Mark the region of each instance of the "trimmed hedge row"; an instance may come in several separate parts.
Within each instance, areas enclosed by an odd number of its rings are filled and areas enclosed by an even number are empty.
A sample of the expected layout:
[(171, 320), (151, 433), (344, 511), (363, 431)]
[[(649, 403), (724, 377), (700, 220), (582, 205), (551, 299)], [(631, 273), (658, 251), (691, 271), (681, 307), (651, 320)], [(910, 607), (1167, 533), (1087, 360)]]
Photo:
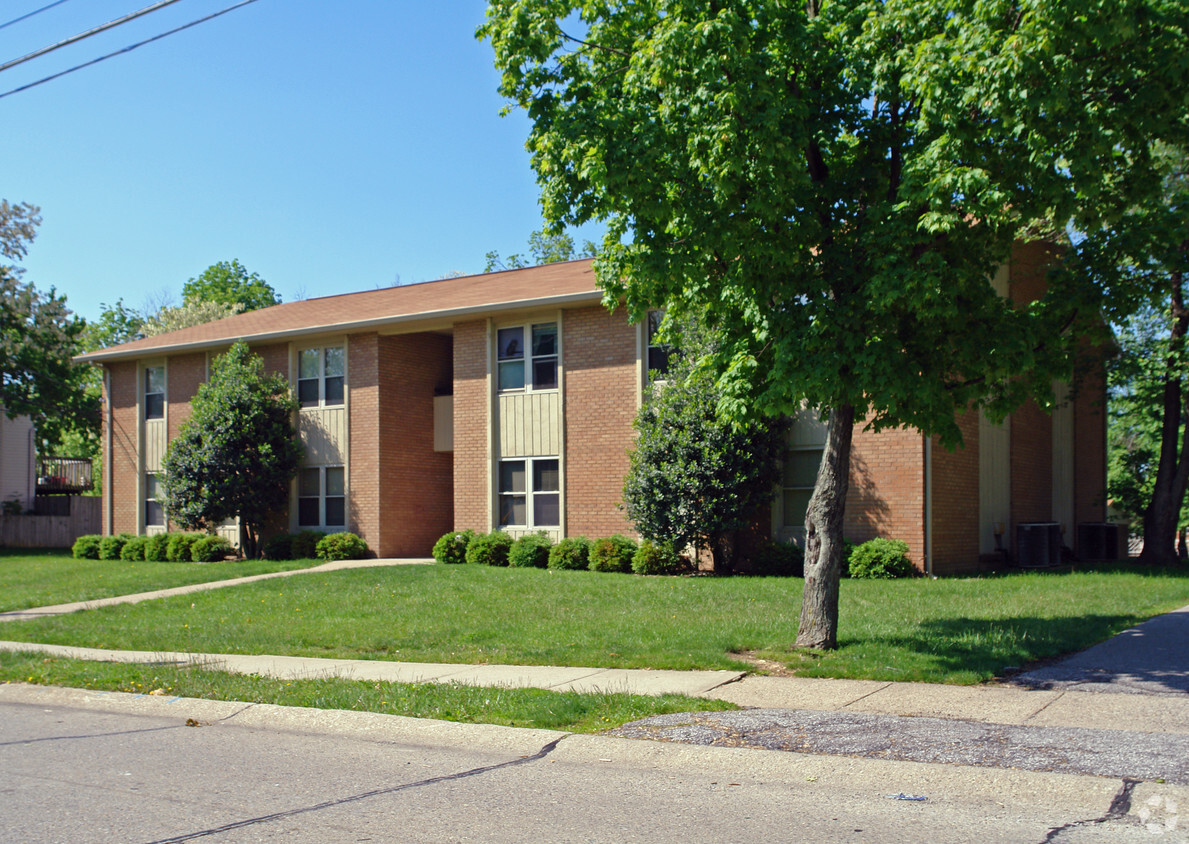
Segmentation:
[(271, 560), (295, 560), (316, 558), (326, 561), (362, 558), (367, 555), (369, 548), (365, 540), (351, 532), (339, 532), (328, 534), (311, 530), (304, 530), (294, 534), (282, 534), (274, 535), (264, 542), (262, 552), (263, 558)]
[(212, 562), (222, 560), (234, 553), (234, 549), (226, 539), (220, 536), (192, 533), (167, 533), (150, 536), (140, 536), (123, 533), (109, 536), (93, 535), (80, 536), (72, 545), (72, 556), (77, 559), (89, 559), (160, 562)]

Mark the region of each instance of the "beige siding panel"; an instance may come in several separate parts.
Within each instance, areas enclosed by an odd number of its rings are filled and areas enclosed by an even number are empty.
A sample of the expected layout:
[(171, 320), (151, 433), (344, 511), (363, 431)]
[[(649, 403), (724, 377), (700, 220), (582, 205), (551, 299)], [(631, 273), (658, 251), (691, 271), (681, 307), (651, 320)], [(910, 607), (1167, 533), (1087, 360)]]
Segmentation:
[(32, 508), (35, 491), (35, 460), (33, 452), (33, 424), (26, 415), (9, 420), (0, 409), (0, 501), (19, 500), (25, 509)]
[(560, 528), (509, 528), (505, 527), (500, 529), (510, 535), (514, 540), (526, 535), (535, 534), (543, 534), (554, 544), (558, 543), (562, 538)]
[(1061, 524), (1065, 532), (1065, 544), (1072, 546), (1075, 533), (1074, 518), (1074, 408), (1069, 396), (1069, 386), (1061, 382), (1054, 382), (1053, 387), (1058, 404), (1052, 414), (1052, 520)]
[(559, 455), (561, 447), (561, 407), (559, 391), (512, 394), (500, 395), (498, 404), (500, 457), (544, 456)]
[(167, 444), (167, 433), (166, 420), (164, 418), (144, 421), (144, 472), (160, 472)]
[(788, 436), (788, 447), (791, 449), (813, 447), (823, 447), (826, 440), (827, 422), (816, 410), (808, 409), (803, 409), (792, 415), (790, 419), (790, 428)]
[(240, 529), (238, 517), (226, 521), (215, 528), (215, 534), (224, 538), (235, 548), (238, 549), (240, 545)]
[(433, 401), (434, 423), (434, 452), (453, 452), (453, 396), (435, 396)]
[(303, 465), (336, 465), (345, 463), (347, 436), (347, 419), (345, 407), (331, 407), (329, 408), (307, 408), (300, 411), (299, 424), (299, 434), (305, 450), (303, 461)]
[[(1000, 425), (991, 424), (983, 412), (979, 414), (979, 553), (987, 554), (996, 552), (995, 532), (998, 525), (1002, 525), (1005, 534), (1011, 534), (1011, 496), (1010, 449), (1011, 433), (1010, 416)], [(1005, 535), (1003, 541), (1005, 547), (1010, 547), (1010, 535)]]

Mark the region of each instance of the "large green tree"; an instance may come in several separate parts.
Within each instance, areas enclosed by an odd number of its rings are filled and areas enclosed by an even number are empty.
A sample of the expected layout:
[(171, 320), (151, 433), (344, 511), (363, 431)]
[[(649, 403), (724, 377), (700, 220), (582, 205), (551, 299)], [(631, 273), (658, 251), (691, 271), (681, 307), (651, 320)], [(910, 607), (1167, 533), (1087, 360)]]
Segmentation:
[(273, 288), (256, 273), (251, 273), (237, 260), (223, 261), (210, 266), (195, 278), (191, 278), (182, 286), (183, 306), (209, 302), (220, 303), (229, 306), (239, 304), (245, 312), (280, 304), (281, 300)]
[(596, 251), (595, 245), (589, 241), (585, 242), (581, 250), (577, 250), (572, 236), (565, 233), (553, 233), (540, 230), (531, 233), (528, 240), (528, 252), (526, 256), (516, 252), (502, 259), (497, 250), (486, 252), (484, 272), (515, 269), (583, 258), (593, 257)]
[(805, 403), (830, 409), (825, 453), (806, 517), (806, 573), (798, 645), (835, 647), (843, 524), (853, 426), (911, 426), (952, 446), (961, 440), (954, 413), (978, 405), (999, 416), (1030, 395), (1050, 404), (1052, 377), (1069, 377), (1071, 337), (1086, 298), (1070, 276), (1060, 277), (1041, 301), (1017, 307), (996, 295), (987, 281), (1018, 239), (1059, 238), (1067, 225), (1093, 231), (1153, 190), (1158, 180), (1148, 152), (1152, 139), (1186, 132), (1186, 0), (798, 0), (642, 0), (491, 0), (481, 34), (493, 45), (503, 94), (528, 112), (532, 125), (528, 142), (548, 224), (559, 226), (605, 220), (608, 232), (595, 267), (610, 304), (621, 302), (638, 318), (650, 307), (664, 306), (677, 315), (705, 312), (726, 340), (710, 360), (719, 374), (723, 412), (789, 414)]
[(192, 404), (193, 412), (168, 447), (162, 464), (166, 511), (171, 520), (187, 528), (208, 530), (229, 518), (239, 517), (245, 556), (257, 556), (261, 526), (288, 501), (290, 482), (297, 470), (302, 448), (291, 425), (296, 402), (283, 375), (263, 373), (263, 362), (241, 340), (212, 362), (209, 380), (200, 386)]

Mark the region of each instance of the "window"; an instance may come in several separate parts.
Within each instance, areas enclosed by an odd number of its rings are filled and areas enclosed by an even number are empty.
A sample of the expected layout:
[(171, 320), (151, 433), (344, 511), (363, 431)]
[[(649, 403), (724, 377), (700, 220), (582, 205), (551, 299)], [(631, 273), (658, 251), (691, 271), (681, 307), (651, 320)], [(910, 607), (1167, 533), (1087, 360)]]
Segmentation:
[(165, 521), (164, 505), (161, 501), (162, 492), (158, 475), (154, 473), (148, 473), (145, 477), (145, 506), (144, 523), (146, 527), (165, 526)]
[(165, 366), (145, 367), (144, 373), (145, 385), (144, 408), (144, 418), (147, 420), (164, 418), (165, 392)]
[(346, 524), (345, 513), (345, 471), (343, 466), (305, 467), (299, 470), (298, 487), (298, 523), (300, 527), (331, 527), (344, 528)]
[(345, 352), (342, 346), (305, 349), (299, 352), (298, 399), (301, 407), (338, 406), (343, 404), (345, 376)]
[[(497, 361), (499, 390), (504, 391), (529, 389), (534, 390), (556, 389), (558, 385), (558, 331), (556, 323), (542, 323), (529, 326), (519, 326), (499, 329), (497, 333)], [(526, 353), (526, 335), (529, 340)]]
[(559, 460), (555, 458), (504, 460), (499, 464), (499, 523), (501, 527), (556, 527), (560, 525), (560, 481)]
[(664, 311), (656, 310), (648, 311), (647, 332), (647, 364), (649, 380), (663, 381), (668, 372), (671, 349), (668, 345), (657, 342), (656, 336), (659, 331), (664, 315)]
[(783, 501), (783, 523), (786, 528), (803, 529), (809, 501), (813, 491), (823, 454), (823, 448), (796, 448), (786, 451), (783, 463), (782, 495)]

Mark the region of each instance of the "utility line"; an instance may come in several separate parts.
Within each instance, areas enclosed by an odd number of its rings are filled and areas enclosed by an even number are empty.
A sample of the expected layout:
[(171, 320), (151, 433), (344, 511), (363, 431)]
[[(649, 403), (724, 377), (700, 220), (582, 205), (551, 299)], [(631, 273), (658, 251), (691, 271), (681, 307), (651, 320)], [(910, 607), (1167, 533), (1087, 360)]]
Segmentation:
[(165, 7), (179, 1), (177, 0), (159, 0), (159, 2), (147, 7), (63, 40), (56, 43), (0, 65), (0, 72), (84, 39)]
[(257, 0), (241, 0), (231, 6), (153, 37), (60, 72), (33, 82), (0, 94), (0, 99), (29, 89), (93, 65), (108, 59), (128, 52), (176, 33), (213, 19), (256, 1)]
[(68, 1), (66, 0), (56, 0), (47, 5), (11, 20), (0, 25), (0, 29), (2, 29), (31, 17)]

